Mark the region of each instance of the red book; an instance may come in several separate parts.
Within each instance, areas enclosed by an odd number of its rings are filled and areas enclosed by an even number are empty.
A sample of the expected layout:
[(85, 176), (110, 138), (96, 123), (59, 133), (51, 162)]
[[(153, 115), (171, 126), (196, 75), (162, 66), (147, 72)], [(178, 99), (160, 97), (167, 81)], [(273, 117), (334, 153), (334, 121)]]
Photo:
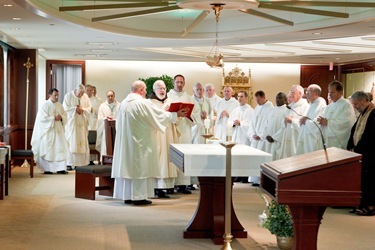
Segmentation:
[(194, 107), (194, 104), (192, 103), (174, 102), (175, 103), (171, 103), (169, 108), (168, 111), (171, 112), (177, 112), (182, 109), (188, 109), (188, 112), (186, 117), (192, 121), (191, 114)]

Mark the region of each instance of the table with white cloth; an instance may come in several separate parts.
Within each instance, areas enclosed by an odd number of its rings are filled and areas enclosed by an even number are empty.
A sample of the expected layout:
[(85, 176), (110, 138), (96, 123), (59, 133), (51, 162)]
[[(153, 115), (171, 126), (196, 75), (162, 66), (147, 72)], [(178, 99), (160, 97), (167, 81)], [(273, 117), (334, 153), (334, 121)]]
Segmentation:
[(4, 199), (4, 196), (8, 195), (8, 186), (9, 166), (9, 160), (10, 146), (0, 146), (0, 182), (1, 180), (0, 187), (0, 200)]
[[(200, 193), (200, 199), (195, 214), (184, 232), (184, 238), (212, 238), (215, 244), (222, 244), (223, 240), (225, 215), (225, 194), (226, 148), (218, 144), (170, 144), (170, 160), (188, 176), (198, 176)], [(232, 167), (231, 176), (256, 176), (260, 175), (260, 166), (261, 164), (272, 160), (272, 155), (267, 153), (245, 145), (239, 144), (233, 147), (231, 151), (232, 155)], [(236, 238), (247, 238), (247, 233), (240, 223), (234, 211), (232, 202), (232, 211), (231, 215), (232, 227), (232, 235)]]

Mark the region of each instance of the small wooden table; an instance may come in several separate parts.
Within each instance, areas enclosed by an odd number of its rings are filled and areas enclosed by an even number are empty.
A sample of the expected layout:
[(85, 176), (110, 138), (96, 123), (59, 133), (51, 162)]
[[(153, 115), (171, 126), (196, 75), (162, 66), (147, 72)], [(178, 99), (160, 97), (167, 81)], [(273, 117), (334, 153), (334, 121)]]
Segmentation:
[[(225, 216), (225, 166), (226, 150), (223, 146), (216, 144), (170, 144), (170, 160), (188, 176), (198, 176), (200, 188), (200, 199), (195, 214), (184, 232), (184, 238), (211, 238), (215, 244), (223, 244), (223, 240)], [(261, 164), (272, 160), (272, 155), (245, 145), (239, 145), (232, 147), (232, 176), (256, 176), (260, 175), (260, 166)], [(232, 224), (231, 228), (233, 237), (238, 238), (247, 238), (247, 231), (243, 228), (238, 219), (233, 208), (233, 202), (232, 207), (231, 220)]]

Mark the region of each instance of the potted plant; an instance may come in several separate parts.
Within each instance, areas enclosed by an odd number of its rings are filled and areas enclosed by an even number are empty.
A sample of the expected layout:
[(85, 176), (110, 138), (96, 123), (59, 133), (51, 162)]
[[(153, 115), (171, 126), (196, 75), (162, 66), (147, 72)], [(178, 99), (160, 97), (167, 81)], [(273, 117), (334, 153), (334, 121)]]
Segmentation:
[(287, 206), (280, 204), (273, 200), (270, 202), (265, 198), (263, 194), (260, 194), (264, 200), (266, 204), (266, 210), (259, 217), (261, 221), (261, 226), (269, 230), (273, 234), (277, 237), (277, 243), (279, 248), (285, 250), (293, 248), (294, 240), (293, 221), (291, 215)]

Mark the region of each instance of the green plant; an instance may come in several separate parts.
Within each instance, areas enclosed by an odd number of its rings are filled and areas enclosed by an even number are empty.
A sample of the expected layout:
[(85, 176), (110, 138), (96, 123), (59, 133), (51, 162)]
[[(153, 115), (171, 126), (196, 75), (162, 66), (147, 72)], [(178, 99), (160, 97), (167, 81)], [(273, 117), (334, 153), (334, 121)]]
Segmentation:
[(290, 213), (287, 206), (285, 205), (278, 204), (276, 201), (272, 200), (272, 201), (268, 203), (265, 213), (267, 217), (266, 218), (264, 222), (263, 227), (267, 229), (273, 234), (280, 237), (293, 237), (294, 234), (293, 229), (293, 221)]
[(166, 86), (166, 90), (167, 92), (174, 87), (173, 78), (167, 75), (163, 75), (158, 77), (138, 78), (140, 79), (138, 80), (142, 80), (146, 84), (147, 88), (147, 94), (148, 96), (152, 94), (153, 90), (153, 85), (155, 81), (159, 80), (163, 80)]

